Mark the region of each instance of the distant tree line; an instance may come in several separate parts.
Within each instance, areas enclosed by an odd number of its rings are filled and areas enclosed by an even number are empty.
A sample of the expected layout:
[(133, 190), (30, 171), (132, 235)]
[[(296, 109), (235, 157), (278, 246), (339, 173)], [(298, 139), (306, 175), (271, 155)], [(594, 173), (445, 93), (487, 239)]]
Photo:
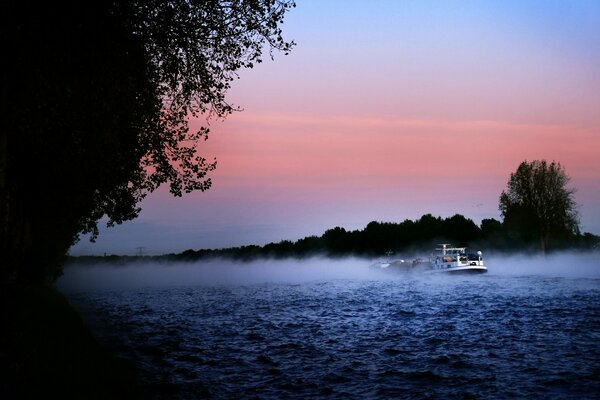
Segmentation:
[[(254, 245), (217, 249), (186, 250), (181, 253), (158, 256), (139, 256), (77, 257), (77, 261), (101, 261), (115, 263), (137, 259), (149, 259), (169, 261), (189, 261), (221, 257), (236, 260), (248, 261), (260, 258), (302, 258), (319, 255), (334, 257), (354, 256), (368, 258), (383, 256), (390, 251), (397, 255), (413, 255), (431, 251), (437, 243), (450, 243), (457, 246), (465, 246), (488, 251), (536, 251), (538, 243), (537, 238), (523, 237), (514, 234), (510, 227), (495, 219), (484, 219), (480, 226), (462, 215), (458, 214), (448, 218), (435, 217), (429, 213), (414, 221), (407, 219), (401, 223), (371, 221), (363, 230), (346, 230), (342, 226), (326, 230), (321, 236), (308, 236), (296, 241), (284, 240), (267, 244), (263, 246)], [(589, 233), (577, 233), (554, 243), (551, 250), (572, 249), (592, 249), (600, 243), (600, 237)]]
[[(391, 252), (409, 257), (431, 251), (436, 244), (447, 243), (462, 247), (473, 247), (489, 251), (512, 251), (545, 252), (569, 249), (598, 249), (600, 245), (600, 236), (580, 232), (576, 204), (573, 198), (575, 190), (567, 187), (569, 178), (561, 164), (554, 161), (536, 160), (521, 162), (516, 171), (511, 174), (506, 189), (500, 194), (499, 207), (503, 221), (491, 218), (482, 220), (480, 227), (460, 213), (446, 219), (427, 214), (414, 221), (407, 219), (400, 223), (371, 221), (364, 229), (349, 231), (341, 227), (330, 228), (320, 236), (310, 236), (294, 241), (286, 240), (261, 246), (255, 245), (218, 249), (187, 250), (181, 253), (152, 257), (158, 259), (191, 261), (206, 258), (224, 257), (239, 260), (250, 260), (258, 258), (300, 258), (316, 255), (332, 257), (350, 256), (367, 257), (377, 257)], [(121, 258), (117, 256), (101, 257), (107, 262), (128, 261), (133, 257)], [(98, 261), (98, 257), (80, 257), (79, 261), (83, 260)]]

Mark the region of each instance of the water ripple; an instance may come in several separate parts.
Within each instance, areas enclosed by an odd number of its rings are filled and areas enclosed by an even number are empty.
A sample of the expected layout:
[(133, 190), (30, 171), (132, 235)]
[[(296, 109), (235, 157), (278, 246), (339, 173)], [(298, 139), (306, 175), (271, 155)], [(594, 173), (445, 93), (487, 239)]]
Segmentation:
[(70, 296), (97, 335), (123, 357), (133, 360), (142, 370), (142, 383), (158, 398), (267, 399), (348, 398), (523, 398), (554, 399), (597, 398), (600, 391), (600, 279), (581, 280), (562, 278), (489, 276), (441, 281), (412, 279), (372, 280), (333, 280), (320, 282), (159, 288), (82, 293)]

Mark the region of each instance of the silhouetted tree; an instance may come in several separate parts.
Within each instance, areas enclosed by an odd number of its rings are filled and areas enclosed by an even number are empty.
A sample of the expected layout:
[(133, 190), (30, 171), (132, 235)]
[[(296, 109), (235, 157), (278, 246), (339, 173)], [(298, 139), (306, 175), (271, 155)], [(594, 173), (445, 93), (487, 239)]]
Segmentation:
[(443, 220), (439, 217), (435, 217), (430, 214), (424, 214), (419, 220), (415, 221), (415, 231), (414, 236), (416, 241), (423, 242), (429, 240), (433, 238), (437, 238), (443, 235)]
[(110, 225), (135, 218), (139, 212), (138, 203), (161, 184), (168, 183), (174, 196), (195, 190), (206, 190), (212, 185), (206, 174), (215, 168), (217, 161), (204, 159), (198, 152), (198, 145), (210, 133), (206, 127), (196, 132), (189, 130), (187, 118), (202, 115), (222, 118), (234, 110), (224, 97), (240, 68), (249, 68), (263, 60), (263, 50), (288, 52), (293, 44), (283, 40), (280, 25), (287, 10), (295, 4), (286, 0), (217, 0), (42, 2), (8, 0), (3, 6), (0, 36), (3, 44), (2, 95), (3, 128), (0, 132), (0, 280), (29, 281), (55, 277), (59, 272), (58, 263), (81, 232), (98, 235), (97, 220), (106, 215)]
[(493, 237), (502, 233), (502, 222), (499, 221), (493, 218), (483, 219), (480, 226), (483, 238)]
[(381, 254), (390, 249), (390, 233), (385, 223), (375, 221), (371, 221), (360, 233), (364, 250), (368, 252), (373, 252)]
[(304, 256), (316, 253), (322, 251), (322, 242), (319, 237), (313, 235), (297, 240), (294, 244), (296, 254), (300, 256)]
[(468, 243), (478, 239), (481, 235), (481, 230), (473, 221), (459, 214), (455, 214), (454, 216), (443, 220), (443, 236), (451, 241), (456, 245), (465, 245)]
[(348, 243), (347, 238), (347, 232), (344, 228), (336, 227), (328, 230), (322, 235), (322, 240), (324, 244), (325, 249), (332, 255), (339, 255), (347, 253), (351, 249)]
[(515, 172), (511, 174), (506, 190), (501, 193), (499, 204), (499, 208), (504, 219), (504, 224), (507, 230), (518, 233), (525, 241), (538, 240), (541, 251), (546, 251), (549, 244), (562, 240), (567, 240), (579, 233), (576, 204), (573, 198), (574, 189), (567, 188), (569, 179), (560, 163), (554, 162), (548, 163), (544, 160), (535, 160), (531, 162), (523, 161)]

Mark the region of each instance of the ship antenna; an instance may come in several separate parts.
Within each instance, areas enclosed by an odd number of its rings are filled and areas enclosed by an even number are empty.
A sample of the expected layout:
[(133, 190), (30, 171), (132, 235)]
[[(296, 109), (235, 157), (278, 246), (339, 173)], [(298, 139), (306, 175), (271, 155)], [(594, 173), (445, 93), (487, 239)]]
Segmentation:
[(446, 244), (448, 243), (444, 244), (439, 244), (437, 245), (442, 247), (440, 248), (435, 249), (437, 250), (441, 250), (443, 255), (446, 255), (446, 251), (448, 246), (450, 246), (450, 244)]

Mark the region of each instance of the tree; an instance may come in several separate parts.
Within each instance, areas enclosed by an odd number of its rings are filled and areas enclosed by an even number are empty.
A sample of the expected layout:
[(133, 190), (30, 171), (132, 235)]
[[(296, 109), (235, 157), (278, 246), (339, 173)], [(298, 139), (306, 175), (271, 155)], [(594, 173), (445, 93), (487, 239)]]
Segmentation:
[(261, 62), (265, 46), (272, 58), (275, 51), (289, 52), (294, 43), (284, 41), (280, 27), (285, 13), (295, 4), (288, 0), (212, 0), (52, 2), (10, 1), (3, 7), (0, 35), (7, 47), (2, 68), (2, 109), (4, 126), (0, 134), (0, 280), (29, 281), (55, 277), (60, 273), (59, 262), (81, 233), (90, 233), (93, 240), (98, 234), (97, 221), (106, 215), (111, 225), (135, 218), (139, 212), (138, 202), (162, 184), (167, 183), (175, 197), (194, 190), (207, 190), (212, 184), (207, 174), (216, 167), (216, 161), (206, 159), (199, 154), (199, 146), (209, 133), (207, 126), (196, 132), (189, 131), (188, 118), (203, 115), (209, 118), (223, 118), (237, 109), (226, 101), (225, 94), (240, 70)]
[(488, 218), (484, 220), (483, 218), (480, 226), (481, 232), (482, 237), (487, 238), (492, 238), (496, 237), (501, 236), (502, 232), (502, 223), (494, 218)]
[(335, 227), (335, 228), (326, 230), (322, 236), (322, 241), (326, 250), (329, 255), (341, 255), (346, 253), (350, 251), (349, 245), (346, 239), (348, 232), (344, 228), (340, 227)]
[(442, 231), (445, 237), (449, 239), (457, 245), (466, 245), (471, 242), (480, 238), (481, 234), (481, 230), (472, 220), (467, 218), (460, 214), (456, 214), (453, 216), (443, 220), (443, 229)]
[(524, 241), (538, 240), (541, 250), (545, 252), (549, 244), (555, 244), (561, 240), (568, 239), (579, 233), (578, 218), (575, 202), (573, 198), (574, 189), (567, 188), (569, 179), (560, 163), (553, 161), (549, 164), (544, 160), (535, 160), (531, 162), (523, 161), (514, 173), (511, 173), (506, 190), (501, 193), (499, 204), (499, 208), (504, 219), (504, 226), (510, 231), (518, 233)]

